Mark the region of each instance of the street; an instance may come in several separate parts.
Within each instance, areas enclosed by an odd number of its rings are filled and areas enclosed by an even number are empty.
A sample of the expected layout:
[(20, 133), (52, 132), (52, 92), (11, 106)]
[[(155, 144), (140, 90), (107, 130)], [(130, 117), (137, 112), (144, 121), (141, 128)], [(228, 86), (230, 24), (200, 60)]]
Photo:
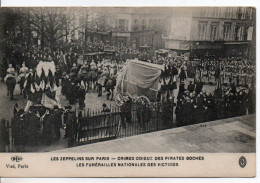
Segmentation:
[[(10, 100), (6, 93), (6, 86), (4, 82), (0, 82), (0, 106), (2, 106), (0, 109), (0, 119), (5, 118), (5, 119), (10, 121), (13, 116), (13, 110), (15, 103), (17, 103), (19, 109), (24, 109), (25, 105), (26, 105), (27, 99), (20, 95), (20, 90), (19, 85), (16, 85), (14, 93), (14, 100), (10, 101)], [(102, 96), (98, 97), (96, 92), (91, 90), (89, 93), (86, 93), (85, 100), (85, 113), (87, 113), (87, 111), (92, 111), (92, 113), (98, 110), (101, 110), (103, 102), (107, 104), (108, 108), (114, 107), (116, 106), (114, 101), (108, 100), (106, 98), (106, 94), (104, 91)], [(65, 132), (62, 128), (61, 130), (62, 138), (59, 140), (54, 142), (49, 146), (45, 145), (35, 146), (27, 146), (25, 147), (25, 151), (30, 152), (47, 152), (67, 148), (67, 143), (68, 145), (67, 139), (63, 139), (63, 137)], [(69, 103), (65, 97), (65, 96), (61, 95), (60, 100), (61, 100), (61, 104), (63, 107), (69, 105)], [(215, 87), (215, 86), (206, 85), (202, 88), (208, 92), (212, 92)], [(78, 103), (77, 103), (73, 105), (72, 106), (72, 110), (76, 110), (77, 111), (79, 107)], [(178, 95), (178, 88), (177, 88), (174, 93), (174, 97)], [(186, 82), (188, 84), (193, 79), (189, 78)], [(175, 120), (175, 115), (174, 113), (173, 119)]]
[[(1, 81), (0, 84), (0, 107), (1, 105), (0, 112), (0, 119), (4, 118), (8, 120), (10, 120), (13, 116), (13, 108), (16, 102), (18, 104), (18, 108), (23, 110), (25, 106), (27, 101), (21, 94), (20, 96), (20, 90), (19, 85), (16, 85), (14, 93), (14, 100), (10, 101), (9, 97), (7, 96), (6, 87), (5, 83)], [(96, 92), (92, 91), (91, 92), (86, 94), (85, 101), (85, 110), (87, 113), (88, 109), (90, 109), (94, 111), (96, 110), (100, 110), (102, 107), (102, 103), (106, 103), (109, 108), (112, 106), (112, 107), (116, 106), (114, 102), (115, 101), (107, 100), (106, 98), (106, 94), (104, 91), (102, 96), (98, 97)], [(210, 92), (214, 90), (216, 86), (212, 85), (212, 86), (208, 85), (204, 85), (203, 88), (206, 92)], [(61, 104), (63, 107), (69, 105), (69, 103), (66, 99), (65, 96), (61, 95)], [(79, 107), (77, 102), (76, 104), (72, 105), (73, 109), (74, 110)], [(193, 80), (194, 79), (188, 78), (186, 82), (186, 87), (189, 82)], [(174, 97), (178, 95), (178, 89), (180, 88), (177, 88), (174, 93)]]

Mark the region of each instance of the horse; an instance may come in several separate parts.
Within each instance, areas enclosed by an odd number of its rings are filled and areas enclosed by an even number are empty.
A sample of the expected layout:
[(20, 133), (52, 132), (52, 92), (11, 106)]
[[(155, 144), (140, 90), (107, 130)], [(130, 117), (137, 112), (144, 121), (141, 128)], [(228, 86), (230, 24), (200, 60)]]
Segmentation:
[(24, 84), (26, 79), (25, 76), (21, 76), (20, 80), (17, 82), (19, 84), (20, 88), (20, 95), (22, 95), (23, 94), (25, 98), (26, 96), (25, 95), (24, 88)]
[(92, 89), (96, 90), (94, 89), (96, 89), (98, 76), (97, 71), (91, 70), (90, 70), (89, 75), (90, 77), (90, 81), (92, 85)]
[(9, 77), (6, 79), (7, 91), (7, 97), (9, 95), (10, 96), (10, 100), (13, 100), (13, 95), (16, 83), (16, 79), (13, 77)]
[(93, 70), (85, 70), (87, 71), (83, 71), (82, 73), (79, 73), (79, 75), (83, 81), (88, 91), (90, 88), (94, 90), (96, 89), (98, 76), (97, 72)]

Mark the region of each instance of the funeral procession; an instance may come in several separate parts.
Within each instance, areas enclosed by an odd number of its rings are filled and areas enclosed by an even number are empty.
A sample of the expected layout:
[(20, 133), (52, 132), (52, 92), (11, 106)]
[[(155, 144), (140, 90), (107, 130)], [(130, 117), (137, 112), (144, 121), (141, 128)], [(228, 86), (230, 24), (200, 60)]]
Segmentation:
[[(150, 151), (167, 151), (186, 152), (233, 152), (239, 150), (247, 152), (255, 152), (256, 76), (256, 13), (253, 7), (206, 7), (140, 8), (136, 7), (108, 8), (42, 8), (38, 7), (28, 8), (12, 7), (14, 8), (0, 8), (0, 152), (47, 152), (71, 149), (80, 152), (80, 148), (96, 147), (96, 151), (107, 152), (110, 146), (112, 152), (116, 152), (124, 144), (121, 150), (145, 148), (149, 149), (149, 144), (154, 146)], [(135, 140), (126, 140), (134, 136)], [(113, 149), (111, 141), (115, 144)]]

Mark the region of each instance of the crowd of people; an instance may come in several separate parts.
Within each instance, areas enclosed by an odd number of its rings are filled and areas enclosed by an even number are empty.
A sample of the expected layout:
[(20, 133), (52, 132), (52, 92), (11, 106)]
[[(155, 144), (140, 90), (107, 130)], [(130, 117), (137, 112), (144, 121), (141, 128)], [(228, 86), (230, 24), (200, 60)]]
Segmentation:
[[(239, 116), (249, 114), (255, 113), (255, 88), (252, 86), (246, 89), (242, 88), (237, 88), (233, 85), (229, 87), (218, 88), (212, 92), (208, 93), (204, 90), (198, 90), (194, 91), (194, 85), (190, 84), (188, 88), (179, 91), (176, 108), (175, 110), (177, 126), (182, 126), (186, 125), (193, 124), (227, 118)], [(200, 86), (196, 83), (195, 89)], [(181, 88), (184, 88), (183, 83)]]
[(234, 82), (236, 86), (247, 86), (250, 84), (254, 84), (255, 64), (255, 62), (251, 59), (239, 57), (231, 57), (229, 58), (205, 59), (202, 59), (200, 64), (196, 72), (196, 77), (202, 79), (204, 83), (216, 83), (216, 78), (221, 77), (221, 82), (225, 85), (230, 85)]
[(61, 137), (61, 129), (65, 129), (65, 134), (63, 138), (68, 138), (69, 140), (74, 139), (75, 132), (73, 131), (75, 130), (74, 126), (76, 122), (75, 112), (71, 111), (71, 106), (67, 106), (63, 109), (61, 109), (56, 106), (52, 109), (47, 108), (43, 106), (31, 106), (28, 112), (25, 112), (24, 109), (19, 109), (17, 103), (14, 108), (14, 116), (11, 120), (11, 124), (12, 138), (14, 145), (17, 151), (22, 152), (26, 150), (25, 148), (27, 145), (32, 146), (46, 145), (50, 145), (54, 142), (59, 140)]
[[(24, 84), (30, 74), (33, 75), (39, 62), (47, 62), (54, 61), (56, 69), (55, 76), (55, 84), (62, 87), (61, 93), (64, 95), (71, 105), (76, 103), (78, 99), (80, 109), (84, 109), (85, 105), (85, 96), (87, 92), (96, 92), (98, 97), (102, 96), (105, 87), (106, 96), (107, 100), (113, 100), (117, 74), (123, 67), (126, 60), (136, 58), (143, 61), (163, 65), (164, 68), (161, 73), (159, 93), (156, 101), (162, 104), (162, 112), (168, 119), (173, 120), (169, 115), (173, 113), (173, 106), (175, 106), (176, 122), (177, 126), (187, 125), (253, 113), (255, 112), (255, 61), (249, 58), (235, 57), (230, 58), (226, 57), (204, 58), (197, 63), (188, 60), (184, 56), (175, 58), (164, 56), (152, 55), (149, 49), (139, 50), (123, 46), (111, 46), (107, 45), (102, 42), (88, 42), (87, 47), (83, 49), (82, 45), (77, 45), (73, 44), (65, 49), (52, 52), (48, 49), (42, 50), (30, 50), (30, 52), (22, 54), (18, 63), (14, 68), (10, 63), (5, 79), (12, 77), (16, 78), (16, 70), (18, 73), (17, 82), (20, 84), (21, 92), (29, 99), (30, 94), (24, 94), (32, 89), (30, 88), (25, 88)], [(70, 110), (62, 110), (55, 107), (53, 110), (33, 108), (27, 111), (19, 110), (16, 111), (12, 120), (12, 126), (14, 130), (19, 128), (24, 130), (14, 131), (14, 140), (17, 147), (26, 145), (28, 143), (35, 145), (42, 141), (45, 144), (49, 145), (55, 138), (57, 141), (60, 137), (60, 129), (64, 123), (67, 124), (66, 137), (73, 133), (68, 129), (77, 129), (69, 127), (77, 124), (72, 121), (77, 119), (71, 112), (70, 117), (66, 117)], [(126, 123), (131, 121), (131, 104), (121, 106), (121, 115), (123, 127), (126, 127)], [(204, 90), (204, 85), (215, 85), (215, 90), (211, 92)], [(137, 114), (138, 120), (143, 119), (148, 119), (146, 112), (142, 112)], [(149, 110), (142, 105), (138, 105), (139, 111), (149, 111)], [(178, 96), (174, 96), (174, 92), (178, 89)], [(61, 118), (62, 114), (65, 116), (63, 124)], [(143, 128), (145, 128), (145, 123), (141, 123)], [(192, 77), (193, 81), (187, 80)], [(20, 137), (25, 134), (25, 138)]]

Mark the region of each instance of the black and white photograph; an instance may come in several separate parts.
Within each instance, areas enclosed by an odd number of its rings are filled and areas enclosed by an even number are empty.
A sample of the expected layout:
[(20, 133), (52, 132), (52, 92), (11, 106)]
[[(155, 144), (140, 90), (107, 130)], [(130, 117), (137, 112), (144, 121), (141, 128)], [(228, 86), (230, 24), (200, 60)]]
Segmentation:
[[(256, 153), (256, 7), (231, 7), (217, 6), (215, 7), (46, 7), (0, 7), (0, 152), (5, 153), (131, 153)], [(240, 167), (246, 165), (240, 162)]]

